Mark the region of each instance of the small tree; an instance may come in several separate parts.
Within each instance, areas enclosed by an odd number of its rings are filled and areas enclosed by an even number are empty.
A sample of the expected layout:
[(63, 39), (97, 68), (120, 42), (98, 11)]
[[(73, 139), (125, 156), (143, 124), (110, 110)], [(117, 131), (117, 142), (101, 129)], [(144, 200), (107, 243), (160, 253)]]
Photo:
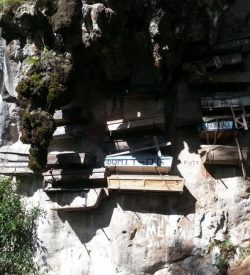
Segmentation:
[(32, 274), (36, 273), (36, 268), (33, 261), (33, 254), (34, 242), (36, 238), (35, 221), (39, 214), (39, 208), (34, 208), (28, 212), (23, 209), (19, 195), (15, 191), (15, 186), (9, 178), (0, 178), (0, 274), (12, 274), (10, 275)]

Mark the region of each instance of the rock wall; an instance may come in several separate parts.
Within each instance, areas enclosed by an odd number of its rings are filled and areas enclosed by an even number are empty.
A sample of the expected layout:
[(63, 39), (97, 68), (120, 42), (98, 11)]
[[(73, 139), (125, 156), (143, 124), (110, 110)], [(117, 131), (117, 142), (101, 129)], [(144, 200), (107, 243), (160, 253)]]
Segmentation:
[[(67, 274), (114, 275), (139, 274), (172, 275), (195, 274), (200, 275), (217, 274), (216, 255), (221, 253), (219, 244), (229, 238), (237, 249), (230, 263), (232, 267), (241, 256), (239, 247), (249, 246), (250, 234), (248, 229), (250, 208), (249, 193), (249, 178), (243, 179), (240, 167), (205, 167), (198, 153), (201, 143), (194, 125), (180, 126), (187, 120), (195, 121), (201, 117), (200, 102), (201, 94), (219, 87), (192, 87), (182, 69), (182, 64), (214, 54), (214, 48), (220, 41), (230, 38), (232, 19), (238, 22), (238, 30), (249, 28), (246, 1), (117, 1), (62, 1), (50, 6), (50, 1), (35, 1), (31, 4), (24, 4), (15, 11), (2, 14), (0, 22), (3, 38), (1, 42), (1, 61), (0, 133), (2, 150), (7, 145), (27, 153), (27, 146), (20, 142), (21, 112), (15, 89), (21, 79), (30, 68), (28, 58), (45, 46), (59, 54), (69, 52), (73, 59), (74, 74), (70, 89), (75, 94), (69, 106), (80, 106), (82, 110), (91, 113), (92, 118), (87, 125), (83, 137), (77, 140), (51, 141), (49, 150), (62, 151), (66, 149), (84, 151), (97, 155), (97, 162), (102, 166), (105, 153), (101, 143), (106, 139), (105, 122), (114, 109), (114, 97), (118, 99), (118, 94), (126, 92), (128, 87), (143, 85), (152, 90), (160, 86), (161, 98), (153, 91), (153, 99), (142, 97), (136, 100), (124, 97), (121, 108), (127, 118), (161, 111), (165, 111), (166, 121), (165, 139), (172, 142), (174, 161), (171, 174), (185, 178), (185, 188), (183, 194), (153, 193), (131, 193), (113, 192), (101, 201), (99, 208), (90, 211), (64, 212), (51, 210), (59, 206), (66, 206), (73, 199), (67, 193), (47, 193), (43, 191), (43, 178), (38, 175), (16, 177), (21, 183), (19, 191), (23, 196), (26, 207), (39, 204), (44, 211), (37, 224), (37, 231), (40, 244), (34, 256), (41, 274), (62, 275)], [(73, 194), (74, 199), (86, 203), (89, 191)], [(241, 145), (249, 147), (249, 136), (247, 132), (239, 137)], [(247, 70), (249, 57), (247, 48), (243, 53), (244, 59), (243, 69)], [(1, 166), (5, 166), (6, 162), (2, 161)], [(243, 88), (248, 91), (248, 85)]]

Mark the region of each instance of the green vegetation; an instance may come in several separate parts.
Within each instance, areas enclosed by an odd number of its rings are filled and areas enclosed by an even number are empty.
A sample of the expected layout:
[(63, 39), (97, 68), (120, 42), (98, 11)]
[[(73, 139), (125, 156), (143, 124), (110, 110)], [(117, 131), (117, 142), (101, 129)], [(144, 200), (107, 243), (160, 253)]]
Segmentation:
[(63, 55), (57, 55), (54, 51), (44, 47), (44, 49), (38, 54), (27, 59), (27, 63), (31, 65), (30, 69), (25, 78), (20, 81), (17, 86), (16, 91), (18, 95), (18, 99), (21, 106), (26, 110), (22, 117), (22, 134), (21, 141), (24, 143), (31, 144), (31, 147), (29, 159), (29, 167), (34, 171), (38, 172), (44, 170), (46, 166), (47, 157), (47, 148), (55, 130), (55, 123), (53, 118), (53, 114), (56, 108), (60, 108), (71, 100), (71, 95), (68, 91), (69, 76), (71, 71), (72, 65), (71, 61)]
[(236, 248), (229, 239), (230, 238), (226, 238), (225, 240), (220, 242), (216, 244), (217, 243), (212, 244), (209, 250), (211, 250), (212, 247), (216, 246), (219, 248), (220, 252), (221, 253), (216, 254), (215, 257), (215, 265), (219, 271), (219, 275), (226, 275), (229, 267), (229, 262), (234, 256), (236, 252)]
[(40, 110), (29, 112), (25, 112), (22, 117), (22, 134), (21, 141), (24, 143), (31, 144), (29, 159), (29, 168), (36, 172), (40, 172), (44, 170), (46, 166), (47, 160), (47, 148), (51, 139), (56, 128), (54, 120), (52, 116), (48, 113)]
[(32, 259), (34, 247), (36, 242), (36, 231), (35, 220), (39, 217), (40, 211), (38, 207), (34, 208), (28, 212), (24, 210), (21, 204), (20, 197), (15, 191), (15, 185), (11, 183), (10, 179), (4, 178), (0, 178), (0, 252), (0, 274), (36, 274), (36, 269)]

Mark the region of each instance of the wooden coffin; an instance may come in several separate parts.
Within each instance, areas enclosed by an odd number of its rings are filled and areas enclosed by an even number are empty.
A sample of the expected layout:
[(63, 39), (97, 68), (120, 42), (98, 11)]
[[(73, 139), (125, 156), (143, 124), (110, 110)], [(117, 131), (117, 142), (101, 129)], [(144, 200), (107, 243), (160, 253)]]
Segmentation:
[[(238, 149), (236, 146), (213, 145), (201, 145), (201, 149), (197, 152), (201, 155), (202, 162), (205, 164), (218, 165), (239, 165), (241, 162)], [(248, 160), (247, 159), (248, 150), (246, 148), (242, 148), (241, 150), (244, 161)]]
[(129, 191), (141, 191), (162, 192), (183, 192), (184, 185), (184, 181), (182, 178), (175, 176), (152, 175), (112, 175), (107, 178), (108, 182), (108, 188), (111, 189)]
[[(61, 203), (57, 204), (54, 203), (53, 209), (52, 207), (51, 210), (59, 211), (63, 212), (63, 211), (67, 212), (76, 211), (87, 211), (98, 208), (99, 207), (101, 202), (104, 198), (108, 196), (108, 193), (102, 188), (94, 188), (96, 189), (92, 189), (85, 193), (82, 197), (76, 195), (78, 194), (74, 193), (68, 193), (64, 194), (64, 198), (65, 198), (63, 205)], [(59, 195), (62, 196), (62, 194)]]
[(60, 126), (61, 125), (70, 125), (78, 123), (83, 123), (89, 121), (91, 118), (91, 114), (89, 113), (82, 114), (82, 109), (81, 107), (73, 106), (75, 107), (71, 107), (60, 109), (62, 110), (57, 110), (53, 116), (56, 123), (56, 125)]
[(1, 153), (0, 151), (0, 162), (28, 162), (28, 155), (19, 154), (11, 153)]
[[(115, 153), (116, 152), (129, 151), (129, 152), (137, 149), (138, 148), (147, 148), (148, 150), (156, 148), (155, 147), (155, 145), (154, 140), (152, 136), (144, 136), (140, 138), (128, 139), (119, 139), (108, 141), (107, 141), (102, 144), (103, 150), (109, 154)], [(166, 137), (158, 136), (157, 135), (157, 139), (160, 147), (164, 147), (170, 145), (170, 144), (166, 142)]]
[(184, 71), (196, 73), (197, 69), (202, 67), (206, 69), (218, 69), (224, 66), (239, 64), (242, 62), (242, 54), (240, 53), (236, 53), (234, 54), (230, 54), (218, 56), (215, 56), (207, 60), (194, 61), (192, 64), (186, 63), (184, 63), (182, 67)]
[(208, 140), (222, 140), (222, 139), (226, 140), (231, 139), (235, 136), (235, 127), (233, 119), (229, 118), (221, 119), (222, 118), (217, 119), (206, 117), (202, 119), (204, 122), (199, 126), (199, 130), (200, 132), (199, 137), (203, 140), (207, 141)]
[(246, 85), (250, 83), (250, 72), (240, 71), (242, 72), (237, 71), (237, 72), (211, 73), (207, 74), (205, 77), (201, 78), (200, 77), (194, 78), (189, 81), (190, 84), (199, 84), (197, 83), (206, 84), (244, 84)]
[(68, 151), (60, 152), (54, 151), (56, 152), (49, 152), (47, 158), (47, 166), (50, 167), (61, 167), (80, 166), (87, 166), (91, 165), (95, 163), (96, 157), (90, 154), (86, 153), (80, 153)]
[(157, 174), (162, 173), (169, 173), (171, 169), (172, 163), (173, 158), (169, 156), (160, 156), (160, 157), (155, 154), (135, 153), (137, 154), (129, 155), (107, 156), (105, 159), (104, 166), (109, 169), (109, 171), (125, 172), (148, 173), (153, 173)]
[(132, 120), (127, 120), (121, 119), (119, 120), (107, 121), (107, 129), (110, 133), (121, 132), (137, 131), (146, 130), (162, 130), (164, 129), (165, 121), (164, 114), (159, 114), (161, 115), (156, 115), (148, 117), (142, 117), (136, 118)]
[(84, 126), (83, 126), (79, 124), (72, 124), (74, 125), (65, 126), (61, 126), (57, 127), (57, 128), (53, 135), (53, 139), (56, 140), (65, 139), (80, 138), (82, 137), (85, 131), (84, 130)]
[(28, 162), (8, 162), (6, 163), (0, 163), (0, 174), (7, 175), (23, 175), (34, 174), (34, 173), (28, 166)]
[(0, 147), (0, 153), (5, 154), (12, 154), (17, 155), (28, 156), (29, 154), (30, 145), (24, 144), (19, 141), (17, 143), (10, 145), (8, 145)]
[(231, 107), (236, 108), (241, 108), (242, 106), (246, 107), (250, 107), (250, 93), (242, 93), (238, 92), (240, 93), (217, 93), (210, 97), (202, 97), (201, 100), (201, 105), (202, 109), (208, 110), (215, 109), (227, 109)]
[(240, 37), (226, 40), (219, 42), (215, 48), (217, 50), (226, 50), (241, 49), (242, 47), (246, 47), (250, 46), (250, 37), (245, 35), (245, 36)]
[(54, 184), (59, 183), (67, 182), (71, 183), (76, 182), (102, 182), (106, 180), (106, 169), (104, 168), (95, 168), (93, 169), (53, 169), (48, 171), (44, 173), (43, 174), (45, 182)]

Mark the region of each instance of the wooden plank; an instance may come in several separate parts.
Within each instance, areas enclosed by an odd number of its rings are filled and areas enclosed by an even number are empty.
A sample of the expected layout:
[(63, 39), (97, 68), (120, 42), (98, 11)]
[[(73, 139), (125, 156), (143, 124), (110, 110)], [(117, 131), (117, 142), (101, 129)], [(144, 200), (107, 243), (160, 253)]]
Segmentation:
[(163, 129), (165, 124), (165, 121), (164, 114), (158, 114), (160, 115), (156, 115), (148, 117), (137, 118), (133, 120), (127, 120), (121, 119), (119, 120), (107, 121), (107, 130), (110, 132), (129, 131), (133, 130), (150, 129), (155, 129), (155, 128), (159, 129)]
[[(150, 146), (143, 147), (136, 149), (130, 150), (118, 153), (109, 155), (108, 157), (112, 157), (125, 155), (130, 154), (136, 153), (156, 148), (156, 145), (152, 145)], [(162, 143), (159, 145), (157, 146), (162, 147), (170, 146), (171, 144), (171, 142), (165, 142), (167, 143)]]
[[(130, 152), (135, 150), (139, 148), (145, 148), (153, 149), (154, 143), (152, 136), (144, 136), (140, 138), (121, 139), (105, 141), (102, 145), (104, 151), (109, 153), (110, 154), (117, 152), (121, 152), (125, 151)], [(161, 136), (157, 136), (158, 141), (161, 145), (162, 144), (166, 143), (166, 137)]]
[[(240, 165), (240, 158), (239, 156), (237, 147), (233, 146), (215, 145), (201, 145), (201, 149), (197, 151), (201, 156), (202, 161), (204, 164), (219, 165), (232, 165), (232, 166), (236, 165)], [(242, 150), (242, 155), (244, 160), (246, 161), (247, 159), (248, 150), (244, 147)]]
[(82, 125), (78, 124), (72, 124), (74, 125), (65, 126), (61, 126), (57, 127), (56, 131), (54, 132), (53, 137), (54, 140), (65, 139), (69, 139), (76, 138), (76, 137), (80, 138), (84, 135), (85, 129), (86, 128)]
[(173, 158), (169, 156), (163, 156), (159, 158), (156, 154), (142, 154), (137, 153), (137, 154), (130, 155), (114, 156), (113, 155), (105, 157), (104, 166), (106, 167), (111, 171), (123, 172), (127, 172), (150, 173), (157, 173), (155, 174), (164, 173), (169, 173), (171, 170), (172, 162)]
[(234, 72), (214, 73), (210, 73), (205, 76), (206, 77), (200, 78), (194, 78), (189, 81), (190, 84), (204, 84), (235, 84), (233, 83), (240, 84), (249, 84), (250, 82), (250, 72), (242, 71), (243, 72), (236, 71), (238, 72)]
[(28, 166), (28, 162), (2, 162), (1, 164), (0, 162), (0, 167), (8, 167), (12, 168), (16, 167), (20, 168), (22, 167), (26, 167)]
[(86, 153), (80, 153), (69, 151), (59, 152), (55, 151), (54, 153), (53, 151), (48, 153), (47, 162), (47, 166), (50, 167), (64, 167), (81, 165), (82, 166), (86, 166), (91, 165), (95, 163), (96, 157), (90, 154)]
[(0, 151), (0, 162), (28, 162), (28, 155), (17, 154), (11, 153), (1, 153)]
[(224, 95), (223, 97), (223, 94), (215, 94), (214, 96), (210, 97), (202, 97), (201, 100), (201, 107), (204, 109), (211, 109), (230, 108), (242, 108), (242, 106), (247, 107), (245, 106), (250, 106), (250, 94), (241, 96), (236, 94), (234, 95)]
[(5, 175), (25, 175), (34, 174), (34, 172), (27, 167), (0, 167), (0, 174)]
[(19, 142), (16, 143), (11, 145), (8, 145), (0, 147), (0, 153), (7, 154), (12, 154), (19, 155), (28, 156), (29, 154), (30, 145), (24, 144), (19, 141)]
[(203, 127), (205, 131), (209, 132), (218, 131), (233, 131), (235, 128), (234, 121), (230, 119), (218, 119), (209, 121), (203, 123)]
[(182, 67), (183, 70), (188, 72), (192, 72), (195, 73), (197, 69), (202, 67), (206, 69), (216, 69), (220, 68), (224, 66), (233, 65), (242, 63), (242, 54), (240, 53), (233, 53), (235, 54), (220, 55), (214, 56), (210, 58), (205, 60), (206, 59), (194, 61), (191, 63), (184, 63)]
[(182, 178), (175, 176), (171, 176), (137, 175), (112, 175), (107, 178), (108, 182), (108, 189), (124, 190), (143, 191), (164, 192), (183, 192), (184, 182)]
[(78, 181), (76, 182), (83, 181), (105, 181), (106, 177), (106, 171), (105, 167), (100, 169), (54, 169), (43, 173), (44, 179), (45, 181), (49, 183), (62, 182), (71, 182)]
[(226, 39), (228, 40), (221, 41), (216, 45), (215, 50), (226, 50), (241, 49), (242, 47), (246, 47), (250, 45), (250, 37), (246, 35), (244, 35), (242, 36), (237, 37), (230, 39)]

